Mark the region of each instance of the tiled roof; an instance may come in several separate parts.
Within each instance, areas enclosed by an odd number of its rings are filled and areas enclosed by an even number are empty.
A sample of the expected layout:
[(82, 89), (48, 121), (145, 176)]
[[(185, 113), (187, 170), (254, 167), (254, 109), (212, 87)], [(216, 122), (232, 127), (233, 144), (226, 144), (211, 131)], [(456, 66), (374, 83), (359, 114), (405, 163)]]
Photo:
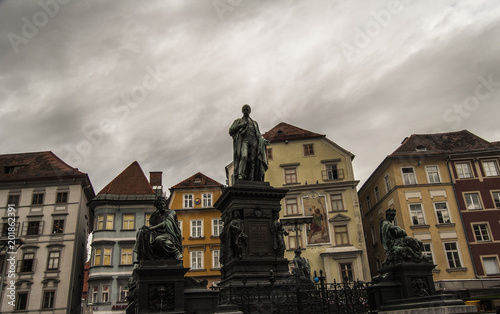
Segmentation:
[(98, 193), (98, 195), (103, 194), (126, 195), (153, 195), (155, 194), (149, 182), (143, 172), (138, 162), (136, 160), (116, 177)]
[(208, 177), (200, 172), (198, 172), (192, 176), (180, 182), (172, 187), (171, 189), (191, 188), (204, 187), (220, 187), (224, 186), (220, 183)]
[(449, 154), (476, 151), (481, 151), (495, 149), (499, 149), (500, 145), (496, 142), (489, 142), (466, 130), (445, 133), (427, 134), (414, 134), (404, 140), (400, 146), (389, 156), (391, 157), (411, 155), (422, 155), (445, 154)]
[(282, 122), (267, 132), (263, 134), (263, 137), (272, 142), (290, 140), (310, 139), (315, 138), (323, 138), (327, 136), (319, 134)]
[(71, 167), (50, 151), (22, 153), (0, 155), (0, 182), (6, 182), (26, 180), (37, 180), (63, 178), (80, 177), (86, 177), (86, 174), (80, 171), (76, 168)]

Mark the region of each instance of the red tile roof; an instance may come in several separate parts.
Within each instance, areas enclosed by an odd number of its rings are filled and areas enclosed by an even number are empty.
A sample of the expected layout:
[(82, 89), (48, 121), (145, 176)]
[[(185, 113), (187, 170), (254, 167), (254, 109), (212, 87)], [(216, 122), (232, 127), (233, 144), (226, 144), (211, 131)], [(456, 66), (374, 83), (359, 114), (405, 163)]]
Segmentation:
[(489, 142), (466, 130), (445, 133), (427, 134), (414, 134), (404, 140), (400, 146), (389, 156), (393, 157), (411, 155), (424, 155), (447, 154), (460, 153), (465, 152), (490, 150), (500, 148), (498, 144)]
[(273, 128), (267, 132), (263, 134), (263, 137), (272, 142), (282, 141), (289, 140), (297, 140), (317, 138), (324, 138), (327, 136), (319, 134), (306, 130), (300, 128), (283, 122), (281, 122)]
[(172, 187), (171, 189), (191, 188), (204, 187), (220, 187), (224, 186), (220, 183), (208, 177), (200, 172), (198, 172), (192, 176), (180, 182)]
[(132, 195), (141, 195), (148, 194), (153, 195), (155, 194), (149, 182), (143, 172), (138, 162), (135, 161), (130, 165), (101, 190), (98, 194)]
[(50, 151), (21, 153), (0, 155), (0, 182), (32, 180), (39, 180), (63, 178), (86, 177), (87, 175), (76, 168), (71, 167)]

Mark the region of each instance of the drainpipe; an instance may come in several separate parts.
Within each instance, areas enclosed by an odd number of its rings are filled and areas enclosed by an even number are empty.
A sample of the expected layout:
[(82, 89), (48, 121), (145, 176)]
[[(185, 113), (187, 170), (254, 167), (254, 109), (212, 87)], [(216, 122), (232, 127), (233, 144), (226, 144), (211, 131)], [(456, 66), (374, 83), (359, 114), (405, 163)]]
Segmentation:
[[(451, 155), (448, 155), (448, 157), (446, 163), (448, 172), (452, 186), (453, 191), (455, 198), (461, 221), (463, 230), (468, 244), (470, 243), (467, 232), (466, 233), (465, 225), (462, 214), (461, 213), (461, 209), (459, 205), (459, 201), (455, 186), (454, 179), (451, 172), (450, 167)], [(467, 245), (469, 253), (470, 258), (472, 263), (473, 269), (476, 279), (481, 279), (477, 274), (476, 268), (475, 264), (470, 245)]]

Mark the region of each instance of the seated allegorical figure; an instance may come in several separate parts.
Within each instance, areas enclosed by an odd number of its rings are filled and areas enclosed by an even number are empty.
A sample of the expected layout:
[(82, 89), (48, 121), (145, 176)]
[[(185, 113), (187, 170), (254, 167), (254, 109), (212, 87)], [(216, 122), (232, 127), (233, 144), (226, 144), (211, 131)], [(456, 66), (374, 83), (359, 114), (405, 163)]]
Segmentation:
[(380, 229), (380, 236), (386, 255), (383, 265), (384, 267), (403, 262), (412, 262), (416, 263), (425, 262), (430, 262), (429, 258), (424, 254), (422, 252), (423, 245), (421, 241), (417, 239), (408, 236), (405, 230), (392, 224), (394, 220), (396, 213), (395, 209), (388, 209), (386, 212), (386, 219), (381, 220)]
[(136, 243), (133, 251), (136, 252), (138, 261), (147, 260), (154, 260), (167, 259), (174, 260), (181, 264), (183, 256), (182, 253), (183, 249), (182, 242), (182, 237), (175, 211), (167, 208), (167, 202), (165, 198), (158, 196), (153, 205), (158, 209), (149, 218), (150, 226), (144, 226), (139, 229), (136, 236)]

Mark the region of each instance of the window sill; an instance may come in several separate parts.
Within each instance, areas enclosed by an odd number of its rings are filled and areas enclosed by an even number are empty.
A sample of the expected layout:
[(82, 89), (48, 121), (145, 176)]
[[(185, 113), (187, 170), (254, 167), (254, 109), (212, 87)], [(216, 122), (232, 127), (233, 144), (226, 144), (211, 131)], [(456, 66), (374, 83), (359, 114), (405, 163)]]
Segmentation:
[(435, 273), (439, 273), (442, 271), (439, 269), (433, 269), (432, 272)]
[(297, 185), (301, 185), (301, 183), (299, 182), (295, 182), (297, 183), (286, 183), (282, 185), (285, 186), (290, 186)]
[(204, 272), (208, 270), (205, 269), (190, 269), (189, 272)]
[(332, 210), (328, 212), (331, 213), (335, 213), (348, 212), (348, 210), (335, 210), (337, 211)]
[(201, 237), (189, 237), (189, 240), (203, 240), (206, 238), (203, 236)]
[(468, 269), (465, 267), (459, 267), (455, 268), (448, 268), (445, 270), (449, 273), (454, 272), (466, 272)]
[(301, 217), (304, 215), (300, 214), (285, 214), (284, 217)]
[(209, 238), (214, 239), (218, 239), (221, 237), (218, 235), (213, 235)]
[(221, 268), (219, 267), (217, 268), (210, 268), (210, 271), (220, 271)]
[(134, 264), (121, 264), (117, 266), (120, 267), (122, 268), (134, 266)]
[(444, 227), (454, 227), (457, 225), (454, 223), (441, 223), (434, 225), (439, 228)]
[(113, 232), (117, 231), (114, 229), (96, 229), (98, 230), (94, 230), (94, 232), (103, 232), (108, 231)]
[(132, 231), (136, 231), (136, 229), (120, 229), (121, 232)]
[(413, 225), (409, 227), (412, 229), (429, 229), (430, 227), (430, 225), (424, 224), (422, 225)]

